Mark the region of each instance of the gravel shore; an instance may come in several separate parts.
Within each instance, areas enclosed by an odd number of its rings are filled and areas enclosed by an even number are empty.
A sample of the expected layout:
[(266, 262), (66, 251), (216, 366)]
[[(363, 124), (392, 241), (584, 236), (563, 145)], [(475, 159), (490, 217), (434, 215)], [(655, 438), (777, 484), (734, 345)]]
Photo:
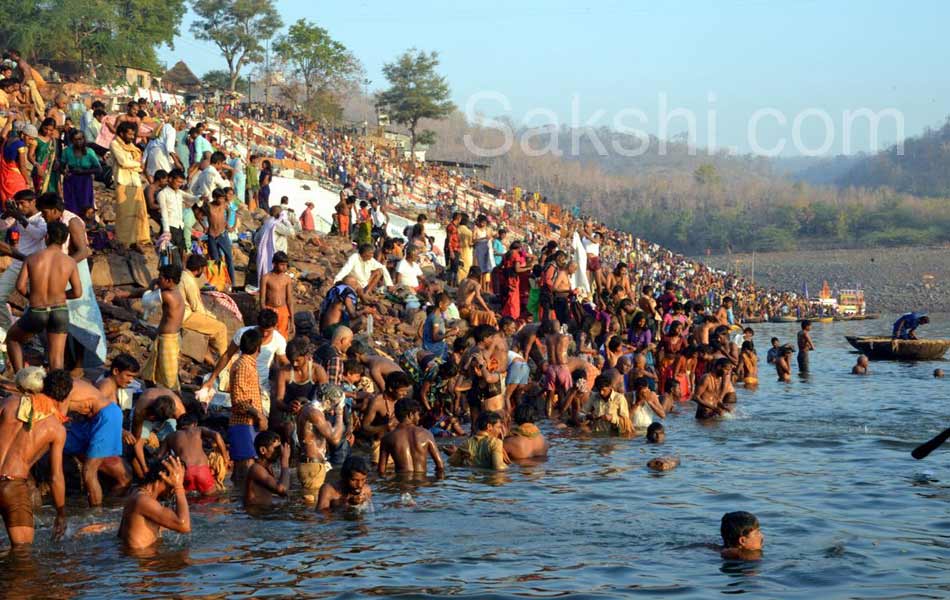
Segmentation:
[[(908, 247), (904, 248), (881, 248), (861, 250), (838, 250), (755, 253), (755, 284), (798, 291), (807, 283), (809, 295), (817, 296), (825, 279), (833, 289), (859, 287), (864, 289), (869, 312), (905, 312), (911, 310), (930, 312), (950, 312), (950, 247)], [(732, 271), (739, 270), (745, 277), (749, 277), (752, 264), (752, 254), (734, 254), (703, 257), (698, 258), (713, 267)]]

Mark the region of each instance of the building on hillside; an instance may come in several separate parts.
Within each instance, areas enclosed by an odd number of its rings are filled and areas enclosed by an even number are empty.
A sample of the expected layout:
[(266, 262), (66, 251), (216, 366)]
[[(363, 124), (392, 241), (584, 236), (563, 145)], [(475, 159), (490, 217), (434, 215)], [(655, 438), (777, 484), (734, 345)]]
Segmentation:
[(188, 95), (195, 95), (201, 93), (203, 86), (201, 81), (193, 72), (184, 61), (178, 61), (174, 66), (163, 74), (161, 78), (161, 86), (163, 90), (172, 93), (180, 93)]
[(136, 67), (121, 65), (116, 66), (122, 72), (124, 81), (134, 88), (141, 88), (147, 90), (152, 88), (153, 79), (150, 71)]

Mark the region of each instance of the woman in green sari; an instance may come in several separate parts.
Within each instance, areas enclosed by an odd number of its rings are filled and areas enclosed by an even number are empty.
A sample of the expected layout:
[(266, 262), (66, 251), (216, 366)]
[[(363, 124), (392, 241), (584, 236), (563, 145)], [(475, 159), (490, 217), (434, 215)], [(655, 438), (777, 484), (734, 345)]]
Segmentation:
[(58, 176), (54, 168), (57, 157), (57, 131), (54, 118), (45, 118), (41, 124), (33, 153), (34, 170), (32, 175), (34, 189), (37, 194), (42, 194), (48, 192), (54, 192), (58, 190)]

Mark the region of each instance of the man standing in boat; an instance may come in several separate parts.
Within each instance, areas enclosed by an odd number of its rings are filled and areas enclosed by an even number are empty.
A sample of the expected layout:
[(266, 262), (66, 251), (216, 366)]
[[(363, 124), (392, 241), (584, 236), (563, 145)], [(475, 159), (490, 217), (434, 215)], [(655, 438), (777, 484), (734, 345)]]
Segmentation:
[(911, 312), (903, 315), (894, 323), (892, 337), (896, 339), (910, 340), (914, 340), (918, 339), (915, 332), (920, 325), (928, 324), (930, 322), (928, 316), (920, 314), (916, 312)]

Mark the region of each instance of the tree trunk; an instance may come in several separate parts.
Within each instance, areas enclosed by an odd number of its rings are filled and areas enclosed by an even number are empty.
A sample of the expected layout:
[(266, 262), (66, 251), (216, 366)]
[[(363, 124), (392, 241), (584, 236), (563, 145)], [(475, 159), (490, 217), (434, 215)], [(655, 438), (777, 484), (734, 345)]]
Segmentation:
[(411, 164), (415, 165), (415, 157), (416, 135), (415, 131), (416, 127), (416, 123), (412, 122), (409, 127), (410, 137), (410, 156)]

